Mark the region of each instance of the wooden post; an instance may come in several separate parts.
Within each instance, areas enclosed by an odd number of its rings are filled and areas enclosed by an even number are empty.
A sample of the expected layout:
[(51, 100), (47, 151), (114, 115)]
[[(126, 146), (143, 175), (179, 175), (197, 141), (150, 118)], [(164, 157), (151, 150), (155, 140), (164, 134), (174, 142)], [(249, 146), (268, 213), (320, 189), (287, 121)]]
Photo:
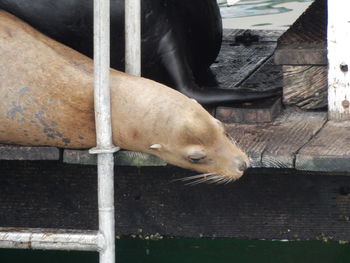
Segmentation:
[(328, 60), (329, 64), (328, 81), (328, 94), (329, 116), (329, 120), (350, 120), (350, 76), (349, 72), (350, 60), (350, 0), (328, 0)]

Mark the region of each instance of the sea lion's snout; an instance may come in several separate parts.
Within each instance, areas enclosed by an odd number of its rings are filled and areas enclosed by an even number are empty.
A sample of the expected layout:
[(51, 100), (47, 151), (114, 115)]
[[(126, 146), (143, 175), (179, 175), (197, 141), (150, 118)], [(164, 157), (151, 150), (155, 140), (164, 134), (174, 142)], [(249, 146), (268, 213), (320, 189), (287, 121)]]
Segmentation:
[(238, 168), (240, 172), (241, 171), (244, 172), (247, 168), (247, 164), (244, 162), (241, 164), (240, 165)]
[(238, 169), (240, 172), (244, 172), (248, 167), (248, 165), (245, 160), (241, 157), (237, 157), (235, 158), (234, 158), (232, 163), (234, 168)]

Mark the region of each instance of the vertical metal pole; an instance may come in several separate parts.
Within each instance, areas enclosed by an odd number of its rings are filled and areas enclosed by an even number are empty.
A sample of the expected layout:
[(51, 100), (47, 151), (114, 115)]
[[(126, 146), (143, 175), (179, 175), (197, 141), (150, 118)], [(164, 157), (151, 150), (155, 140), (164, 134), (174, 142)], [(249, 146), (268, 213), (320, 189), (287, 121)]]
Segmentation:
[(99, 153), (98, 156), (98, 198), (99, 220), (99, 231), (103, 238), (103, 248), (100, 252), (99, 256), (100, 260), (100, 263), (115, 263), (115, 229), (114, 206), (114, 188), (113, 171), (114, 166), (113, 153)]
[(110, 60), (110, 51), (109, 47), (110, 39), (110, 11), (109, 0), (94, 0), (94, 97), (95, 117), (97, 140), (97, 147), (112, 146), (112, 140), (110, 108), (109, 74)]
[(109, 82), (110, 52), (110, 0), (94, 0), (94, 96), (95, 118), (96, 129), (97, 147), (90, 150), (91, 154), (98, 154), (98, 198), (99, 220), (99, 231), (101, 238), (102, 248), (100, 252), (100, 263), (115, 263), (115, 229), (114, 206), (114, 164), (113, 153), (119, 149), (113, 146), (112, 140), (111, 119), (110, 94)]
[(141, 0), (125, 0), (125, 71), (130, 74), (138, 76), (141, 76)]

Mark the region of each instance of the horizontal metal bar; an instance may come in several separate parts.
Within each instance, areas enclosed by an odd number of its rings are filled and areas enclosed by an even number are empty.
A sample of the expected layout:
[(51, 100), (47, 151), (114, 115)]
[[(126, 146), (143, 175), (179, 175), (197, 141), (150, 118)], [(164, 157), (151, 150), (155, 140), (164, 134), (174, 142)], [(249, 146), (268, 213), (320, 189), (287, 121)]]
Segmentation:
[(98, 231), (91, 231), (54, 229), (47, 229), (31, 228), (27, 229), (7, 228), (0, 228), (0, 248), (32, 249), (49, 250), (66, 250), (89, 251), (100, 251), (102, 247), (103, 238)]

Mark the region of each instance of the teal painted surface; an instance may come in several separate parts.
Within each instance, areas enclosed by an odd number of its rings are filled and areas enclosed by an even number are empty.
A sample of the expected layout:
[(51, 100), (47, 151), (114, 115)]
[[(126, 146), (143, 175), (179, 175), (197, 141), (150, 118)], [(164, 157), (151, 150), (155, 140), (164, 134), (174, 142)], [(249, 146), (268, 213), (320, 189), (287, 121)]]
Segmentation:
[[(347, 244), (343, 245), (335, 242), (329, 243), (325, 243), (313, 241), (307, 242), (255, 241), (245, 240), (221, 239), (165, 239), (157, 241), (144, 240), (128, 238), (117, 240), (117, 263), (228, 263), (311, 263), (315, 262), (320, 263), (350, 263), (350, 245)], [(78, 252), (28, 251), (19, 250), (0, 250), (0, 263), (98, 263), (98, 253)]]
[(242, 0), (233, 6), (227, 7), (225, 2), (220, 3), (221, 14), (224, 19), (228, 18), (247, 17), (252, 16), (267, 15), (278, 14), (292, 11), (292, 10), (282, 5), (287, 4), (293, 2), (300, 2), (298, 3), (307, 2), (311, 2), (314, 0)]

